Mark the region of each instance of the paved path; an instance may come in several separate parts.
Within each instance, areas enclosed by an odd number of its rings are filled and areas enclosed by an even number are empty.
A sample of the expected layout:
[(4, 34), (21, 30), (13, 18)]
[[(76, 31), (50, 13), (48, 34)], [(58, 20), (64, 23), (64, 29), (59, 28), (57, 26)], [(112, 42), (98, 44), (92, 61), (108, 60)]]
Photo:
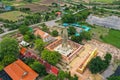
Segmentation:
[(18, 29), (15, 30), (9, 31), (8, 31), (1, 34), (0, 35), (0, 42), (2, 37), (3, 36), (7, 34), (12, 33), (16, 31), (18, 31)]
[[(28, 27), (32, 27), (37, 26), (44, 23), (51, 27), (52, 26), (56, 25), (55, 21), (60, 20), (62, 18), (57, 18), (57, 19), (45, 22), (43, 22), (31, 25)], [(1, 34), (0, 35), (0, 42), (2, 37), (3, 36), (10, 33), (17, 31), (19, 30), (17, 29), (15, 30), (13, 30), (5, 32)]]

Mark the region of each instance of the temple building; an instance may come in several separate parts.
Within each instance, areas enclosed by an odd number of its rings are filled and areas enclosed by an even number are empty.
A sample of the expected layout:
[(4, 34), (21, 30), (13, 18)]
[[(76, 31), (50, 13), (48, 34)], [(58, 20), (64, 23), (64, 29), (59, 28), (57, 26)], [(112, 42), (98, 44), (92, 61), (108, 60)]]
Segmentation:
[(62, 34), (60, 38), (60, 36), (56, 37), (56, 41), (53, 42), (47, 46), (46, 45), (46, 49), (50, 50), (51, 51), (56, 51), (60, 53), (62, 57), (62, 60), (61, 61), (65, 63), (67, 63), (67, 65), (69, 68), (69, 70), (70, 72), (79, 76), (79, 74), (83, 73), (87, 65), (90, 61), (91, 59), (97, 55), (97, 49), (92, 47), (92, 46), (86, 44), (84, 45), (79, 44), (70, 40), (68, 40), (68, 35), (67, 28), (63, 28)]
[(77, 56), (77, 55), (82, 49), (83, 45), (81, 45), (70, 40), (68, 40), (68, 33), (66, 28), (64, 28), (62, 32), (62, 37), (59, 36), (55, 39), (57, 40), (47, 46), (46, 49), (47, 49), (51, 51), (55, 51), (59, 52), (62, 56), (64, 62), (69, 63), (71, 62), (73, 58)]
[(43, 31), (38, 28), (36, 28), (35, 27), (34, 32), (35, 35), (40, 37), (44, 42), (48, 42), (54, 40), (54, 38), (49, 34)]

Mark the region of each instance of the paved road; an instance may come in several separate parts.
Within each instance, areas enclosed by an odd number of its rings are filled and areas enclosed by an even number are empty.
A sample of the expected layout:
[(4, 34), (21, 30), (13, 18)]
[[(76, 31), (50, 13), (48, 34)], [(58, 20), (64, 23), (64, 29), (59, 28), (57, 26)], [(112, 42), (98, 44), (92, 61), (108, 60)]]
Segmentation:
[(10, 31), (8, 31), (4, 33), (0, 34), (0, 39), (1, 41), (1, 37), (7, 34), (12, 33), (16, 31), (18, 31), (18, 29)]
[[(45, 22), (38, 23), (33, 25), (28, 26), (30, 27), (37, 26), (43, 23), (48, 24), (50, 26), (56, 25), (55, 22), (56, 21), (61, 19), (62, 18), (57, 18), (57, 19)], [(1, 34), (0, 35), (0, 41), (2, 37), (3, 36), (10, 33), (17, 31), (19, 30), (17, 29), (15, 30), (13, 30), (5, 32)]]

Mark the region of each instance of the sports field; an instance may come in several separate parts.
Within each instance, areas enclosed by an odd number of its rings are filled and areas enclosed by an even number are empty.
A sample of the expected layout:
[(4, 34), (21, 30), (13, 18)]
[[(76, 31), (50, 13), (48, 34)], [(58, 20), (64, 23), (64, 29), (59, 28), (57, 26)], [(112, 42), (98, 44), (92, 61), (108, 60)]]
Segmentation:
[(0, 18), (3, 19), (11, 21), (17, 21), (17, 20), (22, 18), (22, 17), (27, 15), (28, 14), (18, 11), (12, 11), (10, 12), (1, 13), (0, 15)]

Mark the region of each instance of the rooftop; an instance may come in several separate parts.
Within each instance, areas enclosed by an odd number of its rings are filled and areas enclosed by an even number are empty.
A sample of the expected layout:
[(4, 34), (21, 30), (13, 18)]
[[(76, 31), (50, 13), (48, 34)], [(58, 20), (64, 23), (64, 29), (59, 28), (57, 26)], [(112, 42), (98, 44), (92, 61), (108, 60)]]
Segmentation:
[(34, 71), (22, 61), (19, 59), (18, 60), (12, 63), (6, 67), (4, 69), (7, 74), (13, 79), (11, 80), (32, 80), (36, 79), (37, 76), (38, 78), (38, 74)]
[(38, 28), (37, 29), (36, 27), (35, 32), (34, 34), (38, 36), (38, 35), (43, 39), (51, 35), (49, 35), (49, 34), (43, 31)]

